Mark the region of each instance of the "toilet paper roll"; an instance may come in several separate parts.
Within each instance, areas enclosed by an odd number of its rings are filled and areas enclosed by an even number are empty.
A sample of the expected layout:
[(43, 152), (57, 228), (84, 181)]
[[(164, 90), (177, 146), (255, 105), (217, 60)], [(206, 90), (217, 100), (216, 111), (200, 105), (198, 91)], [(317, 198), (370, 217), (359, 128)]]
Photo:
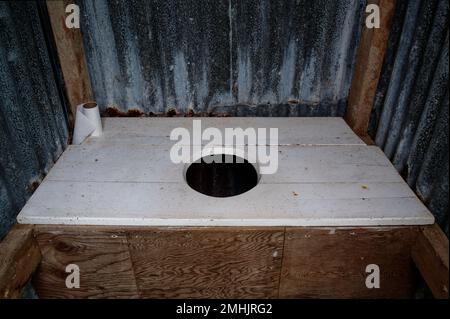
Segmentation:
[(87, 137), (92, 136), (97, 137), (102, 135), (102, 126), (100, 114), (98, 106), (95, 102), (87, 102), (89, 103), (84, 103), (77, 106), (73, 139), (73, 144), (81, 144)]

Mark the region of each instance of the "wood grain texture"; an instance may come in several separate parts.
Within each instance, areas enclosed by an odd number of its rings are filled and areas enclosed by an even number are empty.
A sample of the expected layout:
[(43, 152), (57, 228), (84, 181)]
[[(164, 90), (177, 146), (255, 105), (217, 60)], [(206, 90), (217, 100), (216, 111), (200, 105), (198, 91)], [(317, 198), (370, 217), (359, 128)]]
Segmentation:
[(434, 297), (440, 299), (449, 299), (449, 240), (437, 224), (421, 227), (420, 234), (412, 250), (412, 256), (414, 261), (422, 276), (432, 292)]
[(348, 104), (345, 119), (354, 132), (360, 136), (366, 135), (380, 74), (388, 42), (389, 35), (396, 4), (396, 0), (370, 0), (367, 4), (377, 4), (380, 9), (380, 28), (367, 29), (364, 25), (357, 56), (356, 65), (349, 96)]
[(161, 228), (156, 230), (147, 230), (129, 233), (130, 252), (133, 260), (136, 278), (142, 297), (147, 298), (272, 298), (277, 297), (284, 235), (283, 228), (260, 229), (236, 228), (202, 228), (180, 229)]
[[(414, 273), (410, 255), (413, 242), (418, 233), (417, 228), (411, 227), (401, 228), (320, 229), (302, 228), (286, 228), (283, 264), (280, 286), (280, 298), (411, 298), (414, 290)], [(380, 268), (380, 289), (368, 289), (365, 284), (365, 280), (368, 275), (365, 271), (368, 264), (377, 264)]]
[[(411, 256), (411, 249), (419, 233), (418, 227), (351, 228), (271, 227), (145, 227), (45, 226), (36, 225), (36, 233), (43, 256), (43, 261), (35, 280), (35, 287), (42, 298), (230, 298), (406, 298), (414, 296), (415, 274)], [(81, 272), (81, 289), (69, 289), (65, 287), (65, 266), (70, 263), (79, 265)], [(368, 289), (365, 285), (367, 264), (376, 264), (380, 267), (381, 289)]]
[(30, 225), (15, 225), (12, 229), (0, 244), (0, 299), (20, 298), (24, 287), (28, 283), (39, 264), (41, 260), (41, 256), (39, 248), (33, 236), (33, 227)]
[(66, 92), (70, 106), (71, 114), (71, 120), (73, 123), (76, 110), (76, 106), (84, 102), (91, 101), (93, 97), (83, 45), (82, 36), (80, 30), (75, 28), (71, 29), (67, 28), (65, 22), (66, 16), (69, 14), (65, 12), (66, 6), (74, 2), (65, 0), (63, 1), (47, 1), (47, 6), (53, 33), (56, 44), (61, 67), (64, 79)]
[[(53, 227), (37, 226), (35, 231), (39, 245), (42, 251), (43, 259), (34, 282), (37, 293), (42, 298), (137, 298), (138, 294), (134, 277), (126, 236), (124, 232), (117, 229), (113, 230), (89, 227)], [(68, 289), (64, 283), (68, 275), (65, 271), (67, 264), (77, 264), (80, 269), (80, 288)]]

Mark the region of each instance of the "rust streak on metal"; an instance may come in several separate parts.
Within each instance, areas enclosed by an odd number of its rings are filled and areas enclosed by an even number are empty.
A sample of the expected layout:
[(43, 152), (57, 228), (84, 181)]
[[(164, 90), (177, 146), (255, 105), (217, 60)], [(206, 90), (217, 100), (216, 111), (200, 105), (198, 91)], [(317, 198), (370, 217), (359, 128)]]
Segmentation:
[(130, 109), (126, 111), (121, 111), (115, 107), (107, 107), (102, 113), (102, 117), (229, 117), (230, 115), (225, 113), (213, 112), (196, 112), (190, 108), (187, 113), (179, 113), (176, 109), (172, 108), (168, 109), (165, 113), (144, 112), (137, 109)]

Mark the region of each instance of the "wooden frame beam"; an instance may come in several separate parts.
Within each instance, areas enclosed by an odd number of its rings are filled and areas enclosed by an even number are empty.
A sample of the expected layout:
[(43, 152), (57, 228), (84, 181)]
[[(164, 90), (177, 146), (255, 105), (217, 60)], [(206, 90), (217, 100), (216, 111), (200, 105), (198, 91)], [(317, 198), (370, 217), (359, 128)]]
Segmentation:
[(440, 299), (449, 299), (449, 240), (437, 224), (434, 225), (421, 227), (421, 231), (415, 244), (412, 249), (412, 256), (415, 263), (425, 281), (432, 292), (434, 297)]
[(92, 101), (93, 97), (91, 85), (83, 46), (82, 35), (80, 29), (74, 28), (70, 29), (66, 27), (65, 20), (68, 13), (65, 12), (66, 6), (73, 2), (65, 0), (63, 1), (47, 1), (47, 7), (59, 59), (64, 79), (66, 92), (70, 108), (70, 116), (69, 120), (72, 125), (76, 111), (76, 106), (87, 101)]
[(362, 137), (366, 136), (375, 96), (378, 83), (388, 42), (390, 30), (395, 10), (396, 0), (369, 0), (367, 4), (377, 4), (380, 9), (380, 28), (369, 29), (364, 26), (357, 55), (355, 71), (352, 82), (345, 119), (354, 132)]
[(33, 227), (30, 225), (16, 225), (8, 234), (0, 244), (0, 299), (13, 299), (22, 297), (23, 288), (30, 280), (41, 261), (41, 255), (39, 247), (33, 235)]

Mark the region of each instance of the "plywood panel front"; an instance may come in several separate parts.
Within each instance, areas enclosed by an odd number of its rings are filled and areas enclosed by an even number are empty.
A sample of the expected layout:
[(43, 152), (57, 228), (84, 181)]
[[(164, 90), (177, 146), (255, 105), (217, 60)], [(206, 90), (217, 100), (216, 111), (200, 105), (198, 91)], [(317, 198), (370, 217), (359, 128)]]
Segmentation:
[[(411, 256), (411, 248), (418, 235), (418, 227), (350, 228), (273, 227), (116, 227), (35, 225), (35, 231), (43, 258), (35, 279), (35, 286), (40, 298), (271, 298), (408, 298), (414, 296), (415, 276)], [(65, 268), (70, 262), (80, 267), (80, 289), (70, 289), (65, 286), (66, 273)], [(370, 264), (377, 264), (380, 269), (380, 289), (368, 289), (365, 284), (367, 274), (366, 266)]]
[[(137, 298), (138, 295), (125, 233), (119, 230), (104, 230), (91, 227), (53, 227), (49, 228), (43, 227), (36, 227), (35, 232), (43, 257), (41, 265), (35, 278), (34, 285), (40, 298)], [(68, 264), (77, 264), (80, 270), (80, 288), (67, 288), (65, 284), (66, 277), (70, 274), (65, 272)]]
[[(411, 247), (417, 235), (417, 228), (365, 228), (355, 229), (335, 228), (325, 229), (303, 228), (286, 228), (283, 268), (280, 284), (280, 298), (412, 298), (414, 289), (414, 275), (411, 257)], [(380, 288), (368, 289), (365, 283), (367, 275), (366, 266), (370, 264), (377, 264), (380, 269)]]
[(130, 251), (134, 266), (136, 278), (142, 297), (147, 298), (276, 298), (278, 294), (278, 288), (284, 236), (284, 228), (256, 229), (240, 228), (208, 228), (174, 229), (162, 229), (135, 231), (129, 233)]

